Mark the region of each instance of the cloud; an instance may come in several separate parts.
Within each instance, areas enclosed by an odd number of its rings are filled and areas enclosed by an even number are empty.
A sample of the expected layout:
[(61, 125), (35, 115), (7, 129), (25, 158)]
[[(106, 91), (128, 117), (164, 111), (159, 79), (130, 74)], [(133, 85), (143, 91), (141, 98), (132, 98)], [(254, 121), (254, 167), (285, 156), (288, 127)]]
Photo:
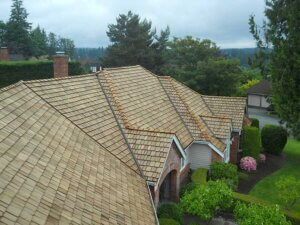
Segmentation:
[[(80, 47), (92, 47), (105, 46), (109, 44), (109, 40), (106, 35), (107, 28), (108, 24), (115, 23), (116, 18), (119, 14), (126, 13), (130, 10), (151, 21), (158, 30), (162, 29), (169, 25), (171, 30), (171, 36), (182, 37), (189, 35), (200, 38), (207, 38), (212, 40), (222, 47), (254, 47), (254, 42), (249, 32), (248, 19), (250, 14), (255, 14), (258, 22), (263, 19), (264, 1), (258, 0), (184, 0), (125, 0), (127, 1), (116, 0), (24, 0), (24, 4), (29, 14), (28, 20), (35, 26), (39, 25), (44, 28), (49, 32), (53, 32), (65, 37), (68, 37), (74, 40), (76, 45)], [(11, 0), (0, 0), (0, 20), (8, 20), (10, 11)]]

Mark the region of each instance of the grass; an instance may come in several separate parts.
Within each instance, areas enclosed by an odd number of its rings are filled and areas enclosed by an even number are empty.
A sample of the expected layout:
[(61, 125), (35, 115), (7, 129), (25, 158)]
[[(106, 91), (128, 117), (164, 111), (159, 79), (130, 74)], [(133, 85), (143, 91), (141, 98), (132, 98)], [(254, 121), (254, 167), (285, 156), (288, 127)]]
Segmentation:
[[(249, 195), (269, 201), (275, 203), (279, 204), (279, 196), (280, 194), (275, 185), (276, 181), (282, 176), (288, 175), (293, 176), (298, 179), (300, 179), (300, 142), (293, 139), (289, 139), (287, 145), (285, 146), (284, 153), (286, 154), (287, 160), (283, 167), (269, 176), (265, 178), (258, 182), (250, 192)], [(299, 211), (300, 213), (300, 202), (298, 202), (292, 210)]]

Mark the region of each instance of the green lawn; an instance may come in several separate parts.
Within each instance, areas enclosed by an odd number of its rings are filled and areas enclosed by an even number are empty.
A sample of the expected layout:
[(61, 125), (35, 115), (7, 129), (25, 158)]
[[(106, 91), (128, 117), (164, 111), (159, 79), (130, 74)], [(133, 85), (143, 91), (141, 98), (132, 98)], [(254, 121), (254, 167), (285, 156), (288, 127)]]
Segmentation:
[[(276, 182), (281, 176), (290, 175), (295, 177), (300, 180), (300, 142), (293, 139), (289, 139), (287, 144), (285, 147), (284, 151), (287, 157), (287, 161), (282, 168), (275, 172), (271, 175), (265, 178), (256, 184), (249, 194), (256, 197), (266, 200), (271, 202), (278, 203), (278, 197), (280, 194), (275, 185)], [(293, 209), (293, 210), (300, 211), (300, 203), (299, 201)]]

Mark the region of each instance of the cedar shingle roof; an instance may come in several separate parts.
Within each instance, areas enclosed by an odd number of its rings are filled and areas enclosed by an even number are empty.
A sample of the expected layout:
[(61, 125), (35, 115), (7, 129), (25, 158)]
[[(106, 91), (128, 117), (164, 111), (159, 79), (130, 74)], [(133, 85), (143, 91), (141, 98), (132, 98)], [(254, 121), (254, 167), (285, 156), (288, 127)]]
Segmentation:
[(154, 214), (145, 180), (96, 141), (31, 90), (25, 84), (19, 84), (0, 90), (0, 181), (0, 224), (7, 224), (90, 224), (155, 224)]
[(242, 97), (234, 97), (214, 96), (210, 96), (202, 95), (203, 99), (211, 110), (214, 115), (218, 117), (230, 118), (232, 121), (232, 126), (234, 130), (241, 130), (243, 125), (243, 121), (245, 116), (246, 98)]
[(73, 77), (25, 82), (0, 90), (0, 149), (2, 156), (0, 160), (0, 210), (2, 223), (17, 222), (23, 224), (34, 222), (38, 224), (53, 223), (59, 221), (77, 224), (102, 222), (116, 224), (155, 224), (153, 211), (143, 174), (148, 181), (157, 182), (172, 144), (174, 135), (185, 149), (194, 139), (209, 142), (221, 151), (225, 150), (225, 145), (222, 141), (229, 133), (232, 119), (234, 129), (241, 129), (244, 114), (245, 98), (212, 97), (200, 95), (169, 77), (159, 77), (139, 66), (103, 70), (101, 73)]

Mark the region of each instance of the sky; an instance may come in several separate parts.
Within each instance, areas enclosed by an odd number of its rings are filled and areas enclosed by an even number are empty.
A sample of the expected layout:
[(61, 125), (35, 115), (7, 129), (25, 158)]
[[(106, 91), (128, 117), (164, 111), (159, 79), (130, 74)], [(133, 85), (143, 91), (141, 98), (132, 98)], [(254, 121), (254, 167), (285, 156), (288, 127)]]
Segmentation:
[[(106, 34), (108, 24), (112, 24), (116, 23), (116, 17), (120, 14), (125, 14), (130, 10), (135, 13), (139, 14), (141, 18), (151, 20), (153, 26), (158, 31), (169, 25), (171, 33), (170, 37), (184, 37), (188, 35), (202, 39), (210, 39), (222, 48), (242, 48), (255, 47), (255, 43), (249, 31), (248, 20), (250, 15), (254, 14), (257, 21), (262, 22), (264, 15), (265, 0), (23, 0), (24, 5), (29, 14), (28, 21), (31, 22), (33, 27), (39, 25), (48, 32), (53, 32), (61, 36), (72, 39), (77, 47), (95, 47), (106, 46), (110, 43)], [(11, 0), (0, 0), (0, 20), (7, 21), (10, 14)]]

